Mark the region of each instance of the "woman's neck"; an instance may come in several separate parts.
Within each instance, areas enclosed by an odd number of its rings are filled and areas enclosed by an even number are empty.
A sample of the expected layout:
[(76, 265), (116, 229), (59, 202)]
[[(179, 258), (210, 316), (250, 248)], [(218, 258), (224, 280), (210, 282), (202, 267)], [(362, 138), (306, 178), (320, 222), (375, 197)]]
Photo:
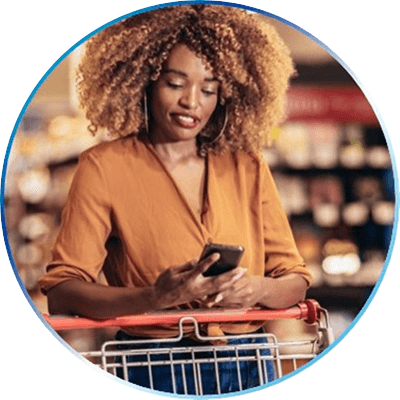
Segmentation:
[(164, 162), (173, 164), (177, 164), (184, 163), (190, 161), (194, 159), (198, 159), (197, 148), (196, 140), (185, 141), (169, 142), (155, 141), (151, 140), (152, 145), (154, 149), (158, 155)]

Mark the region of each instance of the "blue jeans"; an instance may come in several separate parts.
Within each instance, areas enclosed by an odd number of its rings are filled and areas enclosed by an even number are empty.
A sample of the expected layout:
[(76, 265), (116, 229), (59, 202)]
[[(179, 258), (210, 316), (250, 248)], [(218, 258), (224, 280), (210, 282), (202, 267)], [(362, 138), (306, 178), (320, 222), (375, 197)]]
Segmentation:
[[(270, 360), (257, 361), (256, 356), (259, 360), (264, 356), (271, 356), (269, 348), (257, 348), (257, 344), (268, 343), (267, 339), (263, 337), (232, 339), (228, 338), (227, 346), (249, 344), (251, 348), (247, 349), (225, 349), (216, 345), (213, 350), (201, 351), (201, 347), (210, 346), (208, 342), (203, 343), (191, 339), (185, 338), (178, 342), (168, 342), (144, 344), (124, 344), (118, 345), (118, 350), (141, 349), (157, 349), (161, 350), (150, 355), (143, 354), (127, 355), (126, 363), (138, 363), (142, 362), (146, 365), (138, 366), (128, 366), (126, 377), (122, 368), (117, 368), (117, 376), (134, 384), (160, 391), (181, 394), (192, 394), (201, 395), (225, 393), (229, 393), (256, 387), (275, 379), (274, 362)], [(146, 338), (132, 337), (119, 330), (116, 336), (116, 340), (137, 340)], [(187, 351), (171, 354), (166, 348), (180, 348), (195, 347), (195, 351), (191, 353)], [(161, 363), (165, 360), (165, 365), (153, 365), (149, 368), (149, 362)], [(116, 362), (121, 363), (123, 357), (117, 357)], [(171, 360), (178, 361), (172, 366)], [(242, 360), (243, 356), (250, 359)]]

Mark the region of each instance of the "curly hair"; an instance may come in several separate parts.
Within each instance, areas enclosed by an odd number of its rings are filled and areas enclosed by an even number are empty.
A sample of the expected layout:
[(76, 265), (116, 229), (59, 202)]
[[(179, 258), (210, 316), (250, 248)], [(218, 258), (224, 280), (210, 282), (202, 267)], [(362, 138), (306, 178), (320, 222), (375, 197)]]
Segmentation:
[[(209, 64), (220, 83), (219, 103), (213, 116), (198, 137), (197, 143), (200, 155), (212, 150), (216, 155), (224, 150), (254, 152), (268, 141), (270, 131), (281, 122), (283, 116), (285, 95), (291, 77), (295, 71), (289, 51), (274, 28), (256, 16), (242, 9), (217, 5), (178, 5), (153, 10), (142, 14), (137, 14), (108, 27), (95, 35), (87, 42), (86, 50), (78, 69), (78, 91), (81, 104), (90, 123), (89, 129), (94, 133), (100, 127), (117, 136), (137, 135), (145, 129), (144, 94), (153, 81), (157, 80), (173, 47), (178, 43), (184, 44)], [(224, 125), (223, 134), (213, 140)]]

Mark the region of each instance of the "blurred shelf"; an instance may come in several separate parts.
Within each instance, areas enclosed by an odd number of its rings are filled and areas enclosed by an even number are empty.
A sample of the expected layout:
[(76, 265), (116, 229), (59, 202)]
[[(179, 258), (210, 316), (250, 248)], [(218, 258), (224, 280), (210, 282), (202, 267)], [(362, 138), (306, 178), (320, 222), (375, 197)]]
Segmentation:
[(331, 286), (324, 285), (317, 287), (311, 287), (307, 293), (307, 297), (317, 300), (323, 308), (331, 309), (350, 310), (357, 314), (362, 309), (369, 297), (374, 287), (375, 286), (343, 286), (335, 287), (333, 291)]

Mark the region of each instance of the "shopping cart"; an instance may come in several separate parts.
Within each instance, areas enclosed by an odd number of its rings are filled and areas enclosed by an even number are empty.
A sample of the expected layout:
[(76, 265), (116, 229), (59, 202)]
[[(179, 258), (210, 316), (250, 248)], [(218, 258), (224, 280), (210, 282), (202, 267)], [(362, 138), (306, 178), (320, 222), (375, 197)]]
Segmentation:
[[(235, 363), (236, 376), (228, 378), (238, 386), (234, 391), (243, 389), (243, 363), (247, 367), (252, 364), (256, 366), (258, 382), (256, 386), (263, 385), (299, 368), (325, 350), (335, 340), (330, 326), (328, 312), (313, 300), (306, 300), (293, 307), (277, 310), (210, 310), (152, 313), (117, 318), (99, 321), (75, 317), (43, 316), (56, 331), (78, 329), (139, 326), (174, 325), (179, 328), (179, 333), (175, 338), (161, 339), (111, 340), (103, 343), (100, 350), (81, 352), (83, 356), (104, 370), (125, 380), (129, 380), (130, 372), (136, 368), (147, 383), (140, 384), (157, 390), (156, 383), (167, 370), (172, 393), (203, 395), (204, 380), (205, 368), (212, 367), (215, 384), (215, 394), (221, 394), (221, 373), (226, 363)], [(303, 320), (306, 325), (315, 327), (315, 334), (311, 337), (285, 341), (279, 340), (275, 334), (263, 332), (237, 335), (229, 335), (229, 345), (224, 342), (227, 336), (204, 336), (199, 328), (202, 323), (221, 323), (245, 321), (275, 321), (290, 319)], [(199, 346), (179, 345), (184, 337), (184, 327), (192, 323), (196, 341), (203, 343)], [(237, 344), (234, 339), (253, 339)]]

